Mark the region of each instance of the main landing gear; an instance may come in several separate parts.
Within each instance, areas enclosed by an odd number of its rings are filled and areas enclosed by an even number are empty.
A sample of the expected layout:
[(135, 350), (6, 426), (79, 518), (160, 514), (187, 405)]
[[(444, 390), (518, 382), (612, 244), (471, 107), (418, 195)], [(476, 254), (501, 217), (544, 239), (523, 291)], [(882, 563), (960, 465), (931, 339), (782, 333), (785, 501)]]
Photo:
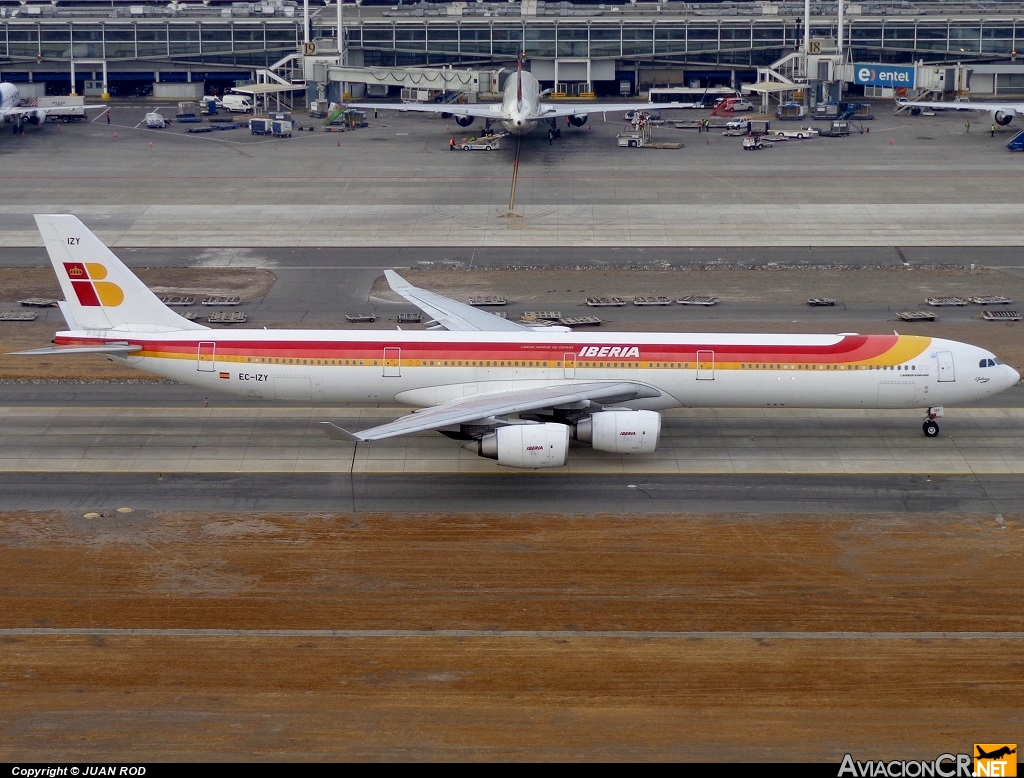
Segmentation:
[(939, 426), (935, 420), (943, 416), (943, 407), (929, 407), (927, 414), (922, 426), (923, 431), (926, 437), (935, 438), (939, 432)]

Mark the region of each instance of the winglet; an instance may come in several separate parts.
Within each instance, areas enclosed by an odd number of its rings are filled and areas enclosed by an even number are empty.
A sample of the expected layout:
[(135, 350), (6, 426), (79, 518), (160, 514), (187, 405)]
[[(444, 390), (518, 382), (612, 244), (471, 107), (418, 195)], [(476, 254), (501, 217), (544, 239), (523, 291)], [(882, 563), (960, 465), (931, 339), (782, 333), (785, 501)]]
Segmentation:
[(338, 440), (348, 442), (363, 442), (367, 439), (358, 436), (330, 422), (322, 421), (320, 423), (327, 436), (334, 440)]
[(401, 293), (401, 290), (412, 288), (413, 285), (403, 278), (396, 272), (387, 268), (384, 272), (385, 277), (389, 284), (392, 290)]

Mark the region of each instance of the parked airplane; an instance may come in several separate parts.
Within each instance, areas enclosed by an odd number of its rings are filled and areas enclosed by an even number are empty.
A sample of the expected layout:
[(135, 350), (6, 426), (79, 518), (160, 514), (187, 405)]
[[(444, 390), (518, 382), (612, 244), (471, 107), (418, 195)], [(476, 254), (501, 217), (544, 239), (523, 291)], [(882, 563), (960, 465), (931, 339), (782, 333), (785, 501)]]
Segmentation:
[(930, 109), (987, 112), (991, 115), (993, 123), (1000, 126), (1008, 126), (1017, 115), (1024, 115), (1024, 103), (973, 103), (969, 101), (935, 102), (909, 101), (900, 100), (897, 105), (908, 107), (913, 115), (919, 114), (922, 109)]
[(36, 215), (36, 221), (66, 299), (59, 304), (70, 329), (56, 333), (53, 346), (19, 354), (103, 354), (154, 374), (206, 389), (282, 401), (318, 401), (329, 405), (398, 403), (422, 409), (391, 422), (355, 433), (322, 421), (328, 436), (349, 441), (369, 441), (435, 429), (510, 467), (547, 468), (566, 464), (570, 437), (612, 453), (650, 453), (657, 447), (661, 424), (660, 410), (678, 407), (927, 408), (924, 433), (935, 437), (943, 405), (977, 401), (1013, 386), (1021, 376), (982, 347), (925, 336), (869, 335), (575, 333), (524, 326), (414, 286), (392, 271), (385, 271), (392, 288), (434, 318), (428, 331), (215, 330), (185, 319), (166, 306), (91, 232), (73, 215)]
[(352, 103), (351, 107), (362, 109), (380, 109), (452, 114), (459, 126), (468, 127), (478, 118), (484, 119), (488, 127), (494, 122), (499, 122), (510, 133), (516, 135), (527, 135), (535, 129), (539, 122), (547, 120), (554, 129), (556, 119), (566, 118), (571, 125), (581, 127), (587, 124), (589, 113), (622, 112), (632, 110), (646, 110), (682, 107), (674, 104), (602, 103), (586, 103), (554, 104), (542, 102), (542, 93), (535, 77), (527, 71), (523, 71), (520, 64), (518, 70), (510, 74), (504, 88), (501, 104), (486, 104)]
[[(15, 133), (19, 132), (24, 124), (40, 125), (45, 122), (47, 115), (59, 109), (50, 109), (31, 106), (20, 106), (21, 96), (16, 84), (3, 81), (0, 85), (0, 120), (7, 122), (13, 119), (15, 125), (14, 129)], [(106, 105), (86, 105), (73, 107), (87, 109), (102, 108)]]

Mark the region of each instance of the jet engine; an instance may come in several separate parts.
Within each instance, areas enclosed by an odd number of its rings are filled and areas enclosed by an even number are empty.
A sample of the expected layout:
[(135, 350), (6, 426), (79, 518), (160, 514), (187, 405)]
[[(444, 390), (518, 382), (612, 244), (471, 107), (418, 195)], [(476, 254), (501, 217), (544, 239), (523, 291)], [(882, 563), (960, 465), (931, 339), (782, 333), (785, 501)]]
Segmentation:
[(31, 112), (21, 114), (21, 122), (35, 125), (39, 125), (46, 121), (46, 112), (43, 110), (36, 110)]
[(456, 116), (456, 121), (459, 126), (466, 127), (470, 126), (474, 121), (476, 117), (470, 116)]
[(577, 127), (582, 127), (587, 123), (588, 119), (588, 115), (568, 116), (568, 120), (571, 125)]
[(661, 422), (661, 415), (652, 411), (600, 411), (578, 421), (573, 428), (573, 436), (577, 439), (591, 444), (594, 449), (616, 453), (650, 453), (656, 450), (659, 438)]
[(1013, 112), (995, 111), (993, 115), (995, 123), (1001, 126), (1009, 125), (1013, 119), (1015, 114)]
[(499, 465), (517, 468), (539, 469), (564, 466), (567, 462), (569, 438), (569, 426), (557, 423), (541, 423), (504, 426), (482, 437), (478, 442), (478, 452), (480, 456), (497, 460)]

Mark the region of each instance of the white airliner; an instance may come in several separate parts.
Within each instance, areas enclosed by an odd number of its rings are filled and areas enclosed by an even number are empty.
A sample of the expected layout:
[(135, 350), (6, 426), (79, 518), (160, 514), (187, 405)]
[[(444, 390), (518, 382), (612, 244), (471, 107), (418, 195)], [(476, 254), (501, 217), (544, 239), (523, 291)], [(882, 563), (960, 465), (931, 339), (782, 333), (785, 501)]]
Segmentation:
[[(15, 132), (18, 132), (23, 124), (39, 125), (44, 123), (48, 114), (65, 112), (66, 109), (52, 109), (29, 106), (20, 106), (21, 96), (16, 84), (3, 81), (0, 85), (0, 120), (7, 122), (13, 119), (15, 124)], [(107, 107), (104, 105), (89, 105), (77, 106), (73, 108), (93, 109)]]
[(1024, 103), (972, 103), (966, 100), (949, 102), (905, 101), (900, 100), (897, 105), (911, 108), (911, 113), (916, 115), (922, 109), (955, 110), (962, 111), (987, 112), (991, 115), (992, 122), (999, 126), (1008, 126), (1017, 115), (1024, 115)]
[(943, 405), (977, 401), (1013, 386), (1021, 376), (985, 349), (958, 342), (922, 336), (674, 333), (580, 333), (527, 327), (409, 284), (392, 271), (385, 271), (393, 289), (432, 316), (431, 329), (416, 331), (239, 330), (211, 329), (181, 317), (165, 305), (92, 233), (73, 215), (36, 215), (37, 223), (66, 300), (59, 304), (70, 330), (56, 333), (53, 346), (19, 354), (103, 354), (154, 374), (203, 388), (271, 400), (316, 401), (333, 406), (352, 404), (403, 404), (421, 409), (390, 422), (354, 433), (323, 420), (326, 434), (346, 441), (370, 441), (433, 429), (463, 441), (480, 455), (510, 467), (545, 468), (566, 465), (571, 437), (600, 450), (621, 454), (650, 454), (658, 445), (662, 410), (677, 407), (927, 408), (924, 433), (935, 437)]
[(674, 104), (628, 103), (592, 103), (554, 104), (541, 102), (542, 93), (536, 79), (530, 72), (521, 70), (521, 64), (516, 72), (511, 73), (506, 81), (501, 104), (478, 104), (352, 103), (353, 108), (410, 111), (452, 114), (460, 126), (469, 127), (477, 117), (484, 119), (489, 126), (492, 122), (499, 122), (510, 133), (516, 135), (526, 135), (535, 129), (539, 122), (547, 119), (553, 128), (557, 119), (566, 117), (572, 126), (581, 127), (586, 124), (590, 113), (622, 112), (634, 110), (648, 110), (677, 107), (682, 107)]

